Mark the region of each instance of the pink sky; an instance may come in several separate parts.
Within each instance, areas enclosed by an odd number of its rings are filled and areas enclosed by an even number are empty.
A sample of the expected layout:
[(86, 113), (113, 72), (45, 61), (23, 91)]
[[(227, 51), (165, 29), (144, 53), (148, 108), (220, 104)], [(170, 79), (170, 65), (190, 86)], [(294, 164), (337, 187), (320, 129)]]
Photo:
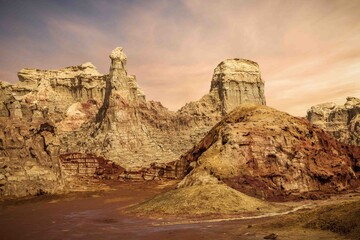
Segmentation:
[(148, 100), (155, 100), (172, 110), (177, 110), (187, 102), (197, 100), (209, 90), (213, 70), (222, 60), (230, 58), (245, 58), (258, 62), (265, 82), (265, 91), (268, 105), (295, 115), (304, 116), (307, 109), (316, 104), (330, 102), (344, 103), (347, 96), (360, 97), (360, 1), (355, 0), (343, 1), (230, 1), (193, 0), (175, 1), (156, 0), (152, 1), (121, 1), (117, 5), (110, 1), (87, 1), (88, 5), (66, 6), (49, 4), (41, 7), (29, 6), (24, 7), (28, 21), (16, 16), (22, 12), (18, 5), (9, 9), (6, 16), (1, 19), (0, 56), (0, 80), (12, 82), (17, 80), (16, 73), (20, 68), (29, 67), (51, 69), (80, 64), (89, 61), (96, 65), (101, 73), (107, 73), (110, 61), (108, 55), (115, 46), (122, 46), (128, 58), (128, 73), (136, 75), (140, 86), (144, 91)]

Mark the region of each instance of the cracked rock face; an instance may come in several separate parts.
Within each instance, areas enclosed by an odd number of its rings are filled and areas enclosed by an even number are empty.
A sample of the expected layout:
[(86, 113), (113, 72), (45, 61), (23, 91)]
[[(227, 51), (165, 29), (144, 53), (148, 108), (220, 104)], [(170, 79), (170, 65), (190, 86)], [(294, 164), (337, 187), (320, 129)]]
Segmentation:
[(353, 97), (348, 97), (346, 103), (343, 105), (337, 105), (334, 103), (330, 103), (320, 104), (312, 107), (308, 110), (307, 115), (307, 119), (316, 125), (322, 128), (328, 132), (335, 137), (338, 141), (352, 145), (360, 146), (360, 99)]
[(245, 193), (268, 199), (291, 199), (299, 197), (306, 197), (307, 193), (322, 194), (328, 192), (338, 192), (359, 186), (360, 168), (360, 148), (350, 146), (340, 143), (321, 129), (313, 125), (305, 119), (298, 118), (265, 106), (250, 104), (245, 104), (236, 108), (212, 129), (196, 146), (181, 158), (183, 168), (179, 168), (180, 174), (187, 175), (179, 185), (180, 187), (193, 185), (212, 184), (219, 182), (224, 182), (230, 186)]
[(60, 146), (60, 142), (53, 127), (48, 123), (43, 121), (23, 122), (17, 119), (9, 121), (0, 118), (0, 198), (11, 197), (21, 197), (29, 195), (40, 195), (46, 193), (58, 193), (62, 191), (64, 186), (58, 158), (58, 150)]

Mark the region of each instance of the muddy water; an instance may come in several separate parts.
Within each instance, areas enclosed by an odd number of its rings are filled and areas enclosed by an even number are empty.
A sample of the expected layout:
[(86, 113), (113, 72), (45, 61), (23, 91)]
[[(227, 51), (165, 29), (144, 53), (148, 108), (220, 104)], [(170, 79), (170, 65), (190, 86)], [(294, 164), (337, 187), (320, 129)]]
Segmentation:
[[(0, 210), (0, 239), (4, 240), (11, 239), (100, 239), (187, 239), (262, 239), (267, 235), (274, 232), (270, 229), (264, 229), (256, 226), (272, 220), (272, 218), (248, 219), (215, 222), (201, 221), (190, 223), (175, 221), (153, 220), (126, 215), (122, 213), (121, 209), (149, 198), (174, 186), (170, 185), (160, 185), (153, 183), (129, 183), (116, 186), (114, 191), (70, 194), (63, 196), (43, 196), (24, 201), (2, 203)], [(306, 231), (298, 229), (276, 231), (280, 239), (333, 239), (342, 239), (333, 234), (316, 231)]]

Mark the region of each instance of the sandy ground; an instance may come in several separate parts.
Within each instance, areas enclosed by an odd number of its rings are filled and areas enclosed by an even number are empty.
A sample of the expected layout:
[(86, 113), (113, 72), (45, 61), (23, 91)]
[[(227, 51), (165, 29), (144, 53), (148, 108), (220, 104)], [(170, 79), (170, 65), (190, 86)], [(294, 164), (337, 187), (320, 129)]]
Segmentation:
[[(275, 228), (268, 224), (287, 215), (247, 217), (220, 216), (216, 218), (188, 219), (184, 217), (164, 219), (158, 218), (148, 218), (132, 216), (123, 212), (125, 208), (148, 199), (157, 194), (172, 188), (177, 183), (173, 182), (160, 183), (155, 181), (147, 183), (123, 183), (112, 186), (114, 190), (103, 192), (74, 193), (61, 196), (42, 196), (28, 200), (18, 201), (2, 202), (0, 206), (0, 239), (99, 239), (187, 239), (262, 239), (270, 233), (276, 233), (279, 239), (347, 239), (336, 234), (324, 231), (305, 229), (298, 227)], [(360, 198), (360, 195), (347, 195), (335, 197), (329, 200), (287, 203), (287, 206), (312, 208), (326, 204), (346, 201), (349, 199)]]

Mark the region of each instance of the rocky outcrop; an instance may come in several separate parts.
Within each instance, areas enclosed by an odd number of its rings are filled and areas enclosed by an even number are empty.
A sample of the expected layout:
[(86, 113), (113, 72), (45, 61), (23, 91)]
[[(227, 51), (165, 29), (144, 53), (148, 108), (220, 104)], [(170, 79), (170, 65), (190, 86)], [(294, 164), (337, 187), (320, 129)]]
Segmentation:
[(191, 150), (181, 158), (182, 166), (178, 168), (178, 174), (187, 175), (179, 185), (179, 187), (223, 182), (236, 189), (251, 195), (269, 199), (290, 199), (300, 197), (305, 197), (311, 193), (339, 192), (359, 186), (360, 168), (360, 148), (352, 147), (338, 142), (323, 130), (304, 119), (294, 117), (290, 115), (265, 106), (250, 104), (245, 104), (235, 109), (220, 122)]
[(212, 116), (220, 113), (223, 116), (230, 112), (236, 107), (243, 103), (254, 103), (266, 105), (266, 102), (264, 94), (264, 83), (262, 79), (258, 64), (255, 62), (248, 60), (235, 58), (237, 59), (229, 59), (222, 62), (215, 68), (211, 83), (210, 92), (199, 100), (199, 101), (186, 104), (179, 112), (182, 113), (189, 113), (201, 116)]
[(257, 63), (246, 59), (230, 59), (222, 62), (215, 68), (213, 78), (211, 84), (211, 88), (210, 92), (214, 92), (219, 95), (221, 106), (221, 111), (224, 113), (228, 113), (238, 106), (243, 103), (256, 103), (264, 105), (266, 104), (264, 93), (264, 83), (261, 77), (259, 67)]
[[(5, 142), (5, 138), (28, 138), (28, 145), (19, 145), (17, 153), (12, 152), (10, 145), (4, 145), (0, 150), (0, 156), (10, 157), (6, 164), (11, 170), (6, 172), (10, 174), (16, 166), (25, 166), (25, 162), (32, 161), (38, 168), (47, 167), (48, 171), (39, 172), (39, 179), (54, 179), (59, 183), (53, 190), (61, 188), (69, 189), (78, 187), (84, 178), (132, 180), (145, 180), (169, 178), (177, 178), (176, 169), (182, 166), (176, 160), (202, 138), (204, 137), (208, 130), (236, 105), (245, 102), (254, 102), (264, 104), (263, 85), (257, 64), (248, 60), (236, 59), (223, 61), (215, 70), (210, 92), (199, 101), (188, 104), (177, 112), (170, 111), (157, 102), (146, 101), (145, 96), (137, 84), (135, 76), (129, 75), (126, 70), (127, 57), (120, 48), (115, 48), (110, 55), (111, 63), (109, 74), (105, 75), (99, 73), (91, 63), (55, 70), (23, 69), (18, 73), (20, 81), (14, 85), (0, 82), (0, 116), (2, 129), (13, 128), (9, 121), (17, 123), (23, 127), (34, 129), (45, 123), (52, 127), (57, 146), (49, 155), (46, 149), (39, 148), (38, 153), (44, 155), (44, 159), (51, 159), (51, 167), (33, 159), (31, 152), (31, 139), (43, 136), (29, 130), (18, 132), (9, 132), (0, 136), (0, 143)], [(19, 194), (16, 187), (11, 187), (11, 182), (5, 174), (1, 180), (3, 189), (0, 196), (22, 196), (33, 192)], [(30, 186), (25, 178), (18, 177), (18, 183), (25, 189)], [(49, 180), (49, 186), (53, 186), (51, 180)]]
[(316, 125), (322, 128), (328, 132), (335, 137), (338, 141), (349, 144), (354, 145), (360, 146), (360, 99), (353, 97), (348, 97), (346, 103), (343, 105), (337, 105), (334, 103), (330, 103), (320, 104), (312, 107), (308, 110), (307, 115), (307, 119)]
[(30, 195), (39, 195), (47, 193), (58, 193), (63, 190), (64, 184), (60, 167), (59, 160), (58, 151), (60, 147), (60, 142), (55, 129), (50, 123), (42, 121), (32, 122), (23, 122), (18, 119), (6, 120), (0, 118), (0, 198), (13, 197), (22, 197)]
[[(103, 99), (105, 90), (105, 82), (106, 76), (98, 73), (95, 67), (90, 63), (86, 63), (79, 66), (70, 67), (62, 69), (56, 70), (22, 69), (18, 74), (20, 80), (17, 84), (13, 85), (1, 83), (0, 88), (1, 93), (0, 102), (1, 117), (15, 118), (30, 122), (36, 119), (47, 119), (52, 121), (57, 125), (67, 117), (73, 117), (74, 113), (72, 105), (82, 103), (93, 105), (98, 108)], [(88, 109), (93, 106), (84, 106)]]

